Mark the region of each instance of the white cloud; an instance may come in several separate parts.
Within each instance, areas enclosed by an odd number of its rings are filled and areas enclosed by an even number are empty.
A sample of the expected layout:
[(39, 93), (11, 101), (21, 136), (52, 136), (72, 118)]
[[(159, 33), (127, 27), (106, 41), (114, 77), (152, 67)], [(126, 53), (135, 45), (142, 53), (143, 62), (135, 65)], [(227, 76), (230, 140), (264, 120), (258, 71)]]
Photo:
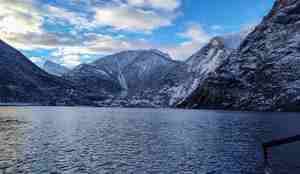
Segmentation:
[(180, 33), (177, 34), (182, 37), (190, 40), (194, 42), (203, 43), (207, 43), (211, 38), (211, 36), (205, 31), (204, 30), (199, 24), (191, 23), (192, 24), (188, 24), (186, 30), (184, 32)]
[(54, 24), (66, 25), (70, 25), (74, 26), (73, 31), (84, 29), (89, 29), (95, 27), (93, 21), (88, 20), (88, 17), (84, 14), (79, 13), (77, 12), (73, 12), (66, 9), (50, 5), (49, 5), (47, 6), (46, 7), (46, 11), (45, 16), (48, 17), (49, 22), (53, 23)]
[(34, 63), (39, 66), (42, 67), (44, 63), (45, 62), (43, 58), (39, 57), (30, 57), (29, 59)]
[(180, 0), (127, 0), (128, 4), (140, 7), (149, 7), (157, 9), (165, 10), (168, 11), (172, 11), (176, 9), (180, 6), (181, 2)]
[[(83, 3), (89, 8), (84, 11), (89, 13), (76, 12), (62, 7), (38, 3), (38, 0), (0, 0), (0, 38), (17, 48), (23, 50), (34, 50), (45, 49), (53, 53), (47, 59), (52, 59), (57, 62), (69, 67), (73, 67), (81, 63), (83, 59), (111, 54), (124, 50), (157, 48), (168, 51), (177, 58), (182, 58), (190, 53), (190, 51), (200, 47), (194, 43), (198, 43), (205, 39), (205, 32), (194, 26), (189, 28), (180, 35), (188, 40), (177, 45), (163, 46), (150, 43), (145, 39), (129, 39), (126, 35), (127, 31), (151, 33), (153, 30), (172, 25), (172, 22), (176, 17), (174, 10), (178, 8), (181, 2), (178, 0), (128, 0), (128, 2), (116, 0), (114, 1), (118, 3), (112, 3), (100, 6), (93, 5), (87, 1), (77, 0), (68, 0), (74, 5), (78, 5), (77, 2)], [(48, 31), (44, 24), (58, 25), (62, 25), (70, 29), (68, 33), (64, 32), (60, 33)], [(97, 30), (107, 26), (117, 30), (121, 30), (119, 34), (115, 36), (108, 34), (97, 34)], [(43, 59), (38, 57), (32, 57), (29, 59), (38, 64), (42, 64)], [(90, 34), (83, 34), (81, 30), (84, 28), (91, 32)]]
[(223, 27), (219, 25), (213, 25), (212, 24), (211, 29), (216, 31), (223, 30)]
[(33, 45), (32, 41), (36, 41), (37, 38), (31, 36), (42, 35), (43, 31), (43, 25), (44, 19), (41, 15), (41, 11), (37, 8), (36, 9), (37, 2), (33, 0), (0, 0), (0, 39), (4, 40), (13, 46), (17, 48), (24, 48), (33, 49), (32, 46)]
[[(78, 33), (75, 29), (68, 33), (52, 33), (43, 29), (43, 22), (50, 22), (47, 20), (52, 20), (55, 22), (68, 22), (75, 27), (81, 23), (86, 23), (85, 18), (78, 14), (68, 11), (64, 9), (52, 6), (47, 6), (47, 8), (40, 8), (47, 11), (49, 13), (41, 13), (33, 4), (29, 5), (25, 2), (14, 5), (6, 1), (0, 0), (6, 3), (0, 4), (0, 29), (0, 38), (19, 49), (26, 50), (37, 50), (41, 49), (54, 50), (53, 54), (51, 55), (51, 59), (57, 60), (57, 62), (72, 68), (82, 62), (81, 57), (85, 58), (90, 55), (105, 55), (128, 49), (139, 48), (144, 48), (147, 44), (142, 43), (141, 41), (129, 40), (125, 36), (121, 34), (114, 36), (93, 33), (87, 34)], [(37, 57), (31, 57), (30, 59), (38, 65), (42, 64), (41, 59)], [(9, 8), (13, 5), (13, 9)]]
[(191, 24), (188, 24), (184, 32), (178, 33), (177, 35), (183, 38), (187, 39), (187, 40), (178, 44), (166, 46), (162, 48), (164, 51), (169, 52), (169, 54), (173, 57), (178, 60), (185, 60), (190, 56), (200, 49), (207, 43), (209, 42), (212, 37), (211, 35), (204, 30), (201, 26), (201, 25), (193, 23), (189, 23)]
[(37, 33), (31, 32), (26, 34), (18, 33), (12, 34), (2, 35), (3, 39), (13, 46), (20, 49), (26, 50), (47, 49), (53, 49), (62, 46), (73, 46), (77, 44), (76, 42), (80, 42), (80, 40), (74, 37), (74, 38), (65, 35), (60, 33), (47, 33), (45, 32), (41, 33)]
[(189, 41), (181, 43), (177, 44), (179, 45), (174, 44), (176, 45), (163, 46), (162, 49), (161, 47), (162, 51), (168, 52), (175, 60), (179, 60), (183, 61), (185, 60), (193, 54), (204, 46), (204, 43), (197, 43)]
[[(159, 28), (168, 26), (172, 25), (172, 22), (177, 16), (176, 12), (172, 11), (181, 5), (180, 0), (166, 0), (171, 2), (167, 2), (160, 0), (146, 0), (142, 3), (138, 2), (140, 0), (132, 0), (129, 2), (125, 3), (119, 0), (115, 0), (110, 3), (101, 4), (93, 3), (90, 1), (73, 0), (69, 0), (71, 4), (76, 5), (84, 4), (84, 10), (80, 11), (71, 11), (67, 9), (60, 7), (51, 5), (47, 5), (44, 8), (44, 16), (47, 17), (48, 22), (55, 24), (65, 25), (69, 24), (75, 26), (74, 30), (78, 30), (85, 29), (91, 30), (97, 28), (107, 27), (111, 27), (117, 30), (122, 30), (138, 32), (144, 32), (149, 33), (154, 30)], [(152, 7), (154, 8), (148, 9), (142, 8), (146, 6)]]
[(53, 58), (57, 59), (62, 64), (71, 68), (81, 63), (83, 59), (90, 57), (94, 57), (99, 58), (100, 56), (107, 55), (126, 50), (133, 49), (142, 49), (151, 48), (151, 45), (145, 41), (139, 40), (130, 40), (126, 38), (117, 36), (113, 37), (109, 35), (106, 35), (91, 33), (85, 35), (85, 39), (81, 42), (77, 40), (73, 41), (78, 44), (71, 46), (66, 46), (68, 45), (58, 47), (52, 54)]
[(33, 6), (34, 2), (31, 0), (26, 1), (24, 0), (9, 0), (11, 1), (4, 0), (0, 0), (0, 37), (4, 37), (4, 35), (12, 34), (17, 33), (25, 34), (29, 32), (41, 32), (42, 29), (43, 19), (39, 14), (38, 10)]
[(155, 29), (162, 27), (171, 26), (174, 16), (165, 15), (167, 16), (160, 15), (154, 11), (134, 8), (126, 4), (121, 4), (117, 6), (115, 5), (95, 8), (96, 13), (95, 17), (96, 23), (102, 26), (107, 26), (112, 27), (118, 30), (139, 31), (146, 32), (150, 32)]
[(9, 33), (7, 34), (14, 33), (20, 33), (24, 34), (30, 32), (40, 32), (41, 29), (42, 19), (35, 16), (29, 16), (21, 14), (15, 13), (17, 14), (8, 13), (3, 15), (0, 14), (2, 16), (0, 22), (0, 32), (5, 33)]
[(42, 58), (40, 57), (32, 57), (28, 58), (33, 62), (36, 63), (43, 62)]
[(62, 56), (62, 61), (63, 63), (61, 64), (67, 67), (74, 67), (80, 64), (81, 63), (80, 56), (81, 55), (72, 54), (70, 55), (65, 55), (63, 58)]

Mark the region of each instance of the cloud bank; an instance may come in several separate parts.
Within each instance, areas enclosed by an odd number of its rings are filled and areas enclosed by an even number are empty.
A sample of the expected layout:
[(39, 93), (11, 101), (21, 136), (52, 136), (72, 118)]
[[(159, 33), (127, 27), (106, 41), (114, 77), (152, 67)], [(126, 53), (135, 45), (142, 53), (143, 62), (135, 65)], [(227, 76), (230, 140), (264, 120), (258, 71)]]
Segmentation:
[[(69, 67), (73, 67), (81, 63), (88, 62), (105, 55), (112, 54), (123, 50), (144, 49), (159, 49), (168, 53), (175, 59), (180, 60), (184, 60), (202, 47), (213, 35), (205, 30), (203, 26), (198, 23), (188, 23), (180, 30), (174, 33), (172, 37), (176, 37), (179, 41), (175, 43), (161, 43), (152, 41), (147, 39), (164, 28), (173, 27), (176, 23), (177, 18), (183, 15), (181, 11), (182, 0), (111, 0), (107, 1), (83, 0), (67, 0), (60, 3), (46, 3), (41, 0), (0, 0), (0, 38), (15, 47), (23, 51), (38, 52), (45, 52), (45, 54), (29, 56), (32, 61), (39, 63), (46, 59), (51, 59), (51, 60)], [(213, 31), (222, 30), (221, 26), (215, 25), (210, 27)]]

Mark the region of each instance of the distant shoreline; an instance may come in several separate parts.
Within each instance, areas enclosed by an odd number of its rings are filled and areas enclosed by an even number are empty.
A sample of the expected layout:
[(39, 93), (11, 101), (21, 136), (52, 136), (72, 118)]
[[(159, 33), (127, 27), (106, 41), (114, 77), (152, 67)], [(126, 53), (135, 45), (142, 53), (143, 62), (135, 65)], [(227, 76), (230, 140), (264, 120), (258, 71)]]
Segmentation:
[(36, 103), (0, 103), (0, 107), (5, 106), (44, 106), (42, 104)]
[(223, 112), (226, 113), (226, 112), (233, 113), (231, 112), (238, 113), (298, 113), (300, 112), (282, 111), (268, 111), (242, 110), (232, 110), (217, 108), (202, 108), (196, 109), (176, 108), (164, 107), (160, 108), (142, 107), (125, 107), (117, 106), (119, 107), (107, 106), (101, 106), (81, 105), (72, 105), (74, 106), (66, 105), (45, 105), (37, 103), (0, 103), (0, 108), (3, 107), (55, 107), (59, 108), (63, 107), (70, 108), (78, 107), (89, 108), (97, 108), (116, 109), (139, 109), (143, 110), (144, 109), (163, 110), (169, 110), (188, 111), (196, 111), (194, 112), (203, 111)]

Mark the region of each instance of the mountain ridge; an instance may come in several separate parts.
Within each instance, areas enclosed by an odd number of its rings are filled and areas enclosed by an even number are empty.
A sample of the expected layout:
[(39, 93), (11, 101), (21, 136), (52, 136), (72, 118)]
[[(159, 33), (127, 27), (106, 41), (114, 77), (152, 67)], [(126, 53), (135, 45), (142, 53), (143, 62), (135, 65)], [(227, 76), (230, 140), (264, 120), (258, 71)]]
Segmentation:
[(25, 103), (23, 102), (32, 103), (39, 103), (43, 105), (47, 105), (62, 104), (66, 105), (81, 104), (86, 104), (88, 103), (83, 95), (78, 91), (76, 91), (72, 84), (58, 77), (50, 75), (37, 66), (28, 59), (21, 53), (0, 39), (0, 101), (4, 103), (10, 102), (17, 103), (15, 102)]
[[(128, 95), (134, 95), (148, 88), (155, 87), (156, 85), (155, 79), (157, 78), (156, 76), (162, 73), (165, 73), (167, 69), (172, 66), (179, 63), (179, 62), (172, 59), (169, 55), (158, 50), (151, 49), (149, 50), (132, 50), (124, 51), (111, 55), (100, 58), (89, 64), (84, 64), (77, 67), (73, 70), (65, 75), (64, 78), (85, 86), (96, 79), (97, 82), (92, 85), (96, 88), (90, 90), (96, 93), (101, 89), (103, 89), (103, 93), (107, 93), (116, 96), (120, 97), (121, 96), (125, 97)], [(113, 90), (109, 90), (113, 88), (113, 87), (117, 87)], [(104, 79), (106, 82), (102, 83)], [(86, 73), (84, 70), (86, 67)], [(92, 69), (94, 71), (88, 71)]]
[(0, 40), (0, 101), (14, 102), (19, 101), (33, 101), (49, 103), (71, 103), (76, 104), (81, 98), (98, 106), (120, 106), (131, 107), (136, 106), (198, 108), (228, 109), (235, 110), (275, 111), (300, 111), (300, 31), (298, 30), (300, 22), (300, 2), (295, 0), (276, 0), (271, 11), (265, 16), (260, 24), (253, 29), (249, 28), (238, 33), (233, 33), (219, 37), (215, 37), (207, 44), (185, 61), (174, 61), (171, 56), (157, 49), (139, 50), (128, 50), (100, 58), (90, 64), (82, 64), (67, 72), (60, 72), (62, 78), (51, 75), (36, 66), (18, 51)]
[(62, 76), (70, 71), (71, 70), (66, 67), (62, 65), (61, 65), (49, 60), (46, 60), (43, 65), (43, 69), (50, 74), (58, 76)]
[(300, 107), (300, 82), (300, 70), (299, 51), (298, 47), (300, 43), (300, 33), (298, 29), (300, 18), (300, 2), (293, 0), (277, 0), (269, 13), (255, 29), (253, 32), (248, 35), (239, 48), (237, 53), (230, 56), (223, 65), (219, 67), (215, 74), (211, 74), (204, 84), (197, 89), (189, 98), (177, 106), (187, 108), (214, 108), (238, 110), (275, 111), (299, 111)]

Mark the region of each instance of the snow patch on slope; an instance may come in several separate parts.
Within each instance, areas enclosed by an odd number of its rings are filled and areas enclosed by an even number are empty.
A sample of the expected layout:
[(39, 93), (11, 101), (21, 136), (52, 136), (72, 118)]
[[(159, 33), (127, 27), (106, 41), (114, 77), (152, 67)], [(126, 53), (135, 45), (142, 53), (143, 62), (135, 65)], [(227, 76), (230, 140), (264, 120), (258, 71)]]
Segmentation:
[(202, 82), (208, 75), (210, 73), (215, 71), (219, 67), (223, 59), (228, 56), (230, 51), (225, 48), (224, 49), (223, 40), (219, 37), (211, 40), (211, 42), (207, 46), (203, 48), (197, 53), (188, 59), (187, 65), (189, 66), (188, 69), (189, 77), (185, 80), (177, 85), (174, 86), (169, 89), (169, 93), (172, 94), (169, 101), (169, 105), (173, 106), (175, 104), (185, 99), (193, 93), (199, 86)]

